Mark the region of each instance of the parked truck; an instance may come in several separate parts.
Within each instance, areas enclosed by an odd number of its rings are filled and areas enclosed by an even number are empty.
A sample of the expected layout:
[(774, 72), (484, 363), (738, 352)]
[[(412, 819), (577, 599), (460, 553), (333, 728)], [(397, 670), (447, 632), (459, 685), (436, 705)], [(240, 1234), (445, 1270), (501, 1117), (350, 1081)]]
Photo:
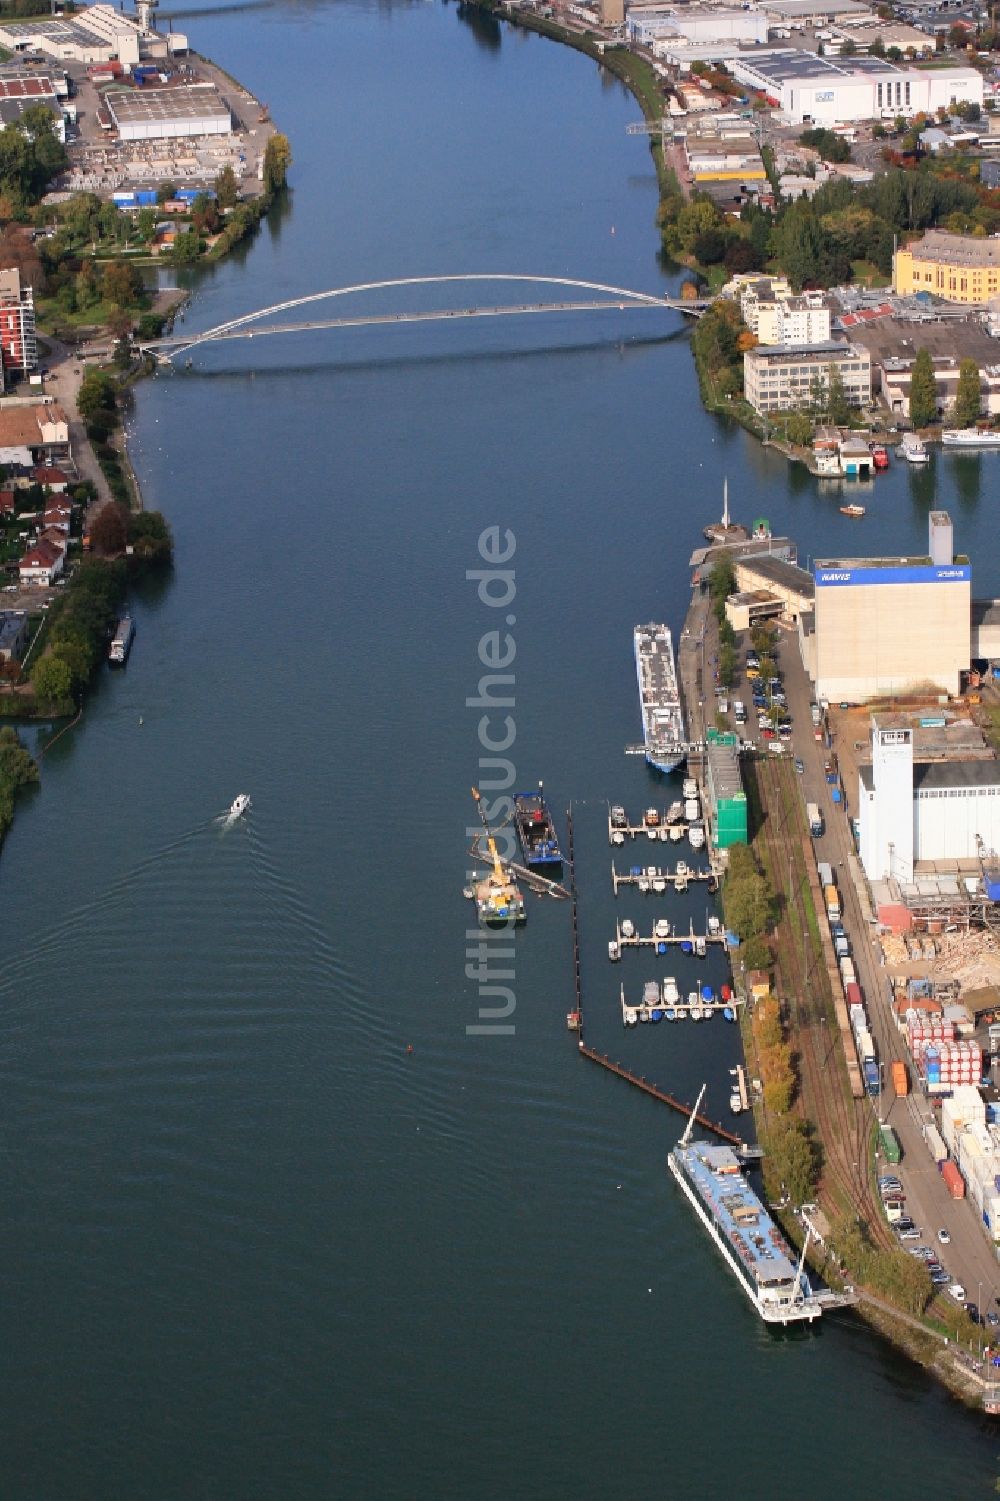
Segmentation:
[(849, 957), (843, 957), (839, 961), (842, 982), (845, 988), (850, 984), (856, 984), (856, 974), (852, 959)]
[(824, 831), (824, 822), (817, 804), (809, 802), (807, 805), (806, 811), (810, 832), (814, 837), (819, 837), (823, 835)]
[(903, 1154), (899, 1141), (893, 1128), (884, 1123), (880, 1128), (881, 1146), (888, 1162), (895, 1165), (900, 1163)]
[(828, 919), (832, 921), (840, 921), (841, 911), (839, 895), (836, 886), (829, 884), (824, 888), (824, 897)]

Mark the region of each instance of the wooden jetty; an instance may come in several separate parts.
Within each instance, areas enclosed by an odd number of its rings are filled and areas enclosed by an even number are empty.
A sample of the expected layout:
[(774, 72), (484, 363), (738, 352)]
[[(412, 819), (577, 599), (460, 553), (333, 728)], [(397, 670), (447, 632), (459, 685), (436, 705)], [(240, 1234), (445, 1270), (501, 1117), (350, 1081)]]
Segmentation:
[(577, 1031), (580, 1035), (580, 1045), (582, 1046), (583, 1017), (578, 914), (578, 900), (575, 873), (573, 815), (571, 806), (567, 809), (568, 849), (570, 878), (570, 888), (575, 995), (575, 1009), (567, 1013), (567, 1026), (572, 1031)]
[[(665, 1104), (686, 1117), (690, 1117), (692, 1106), (681, 1102), (642, 1076), (638, 1076), (620, 1064), (586, 1046), (582, 1039), (578, 1044), (581, 1055), (611, 1072), (655, 1099)], [(744, 1144), (740, 1137), (698, 1111), (695, 1117), (696, 1122), (735, 1147), (742, 1148)]]
[[(608, 825), (609, 844), (613, 846), (623, 844), (626, 838), (639, 838), (645, 836), (650, 842), (677, 843), (689, 836), (691, 825), (684, 821), (670, 822), (662, 821), (653, 827), (644, 823), (637, 825), (617, 825), (612, 822), (609, 814)], [(703, 827), (702, 820), (696, 820), (697, 824)]]
[(711, 868), (690, 868), (685, 861), (679, 861), (673, 871), (656, 866), (632, 867), (628, 873), (618, 873), (613, 860), (611, 868), (614, 894), (618, 894), (619, 886), (635, 886), (642, 891), (651, 891), (658, 894), (670, 886), (682, 892), (692, 882), (708, 882), (710, 891), (718, 887), (718, 874)]
[[(666, 1001), (661, 992), (656, 1000), (650, 1002), (642, 1000), (633, 1004), (626, 1001), (623, 984), (620, 988), (620, 999), (623, 1025), (661, 1021), (676, 1021), (690, 1018), (696, 1021), (710, 1019), (712, 1014), (730, 1009), (734, 1012), (745, 1003), (737, 997), (704, 999), (699, 992), (697, 1000), (680, 997), (675, 1001)], [(672, 1013), (672, 1018), (665, 1015), (668, 1010)]]
[(703, 941), (707, 947), (714, 944), (722, 947), (726, 946), (726, 933), (721, 927), (718, 933), (695, 934), (693, 928), (688, 932), (657, 933), (655, 929), (650, 936), (635, 933), (630, 936), (623, 936), (620, 923), (616, 922), (616, 937), (619, 948), (650, 946), (660, 951), (660, 945), (677, 946), (688, 944), (693, 948), (696, 943)]

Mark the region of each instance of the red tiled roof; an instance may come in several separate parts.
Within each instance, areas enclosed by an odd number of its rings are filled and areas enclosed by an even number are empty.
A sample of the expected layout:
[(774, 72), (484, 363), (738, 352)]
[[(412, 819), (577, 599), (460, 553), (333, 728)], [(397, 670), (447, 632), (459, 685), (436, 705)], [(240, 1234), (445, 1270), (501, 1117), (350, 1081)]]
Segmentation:
[(63, 555), (62, 549), (43, 538), (33, 547), (28, 550), (20, 560), (20, 567), (50, 567), (58, 561)]

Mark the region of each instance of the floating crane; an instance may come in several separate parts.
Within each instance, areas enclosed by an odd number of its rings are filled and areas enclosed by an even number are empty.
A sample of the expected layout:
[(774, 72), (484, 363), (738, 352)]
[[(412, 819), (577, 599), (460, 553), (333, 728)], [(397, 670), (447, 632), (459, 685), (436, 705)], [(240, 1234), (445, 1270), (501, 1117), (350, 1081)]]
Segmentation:
[(473, 787), (472, 792), (484, 828), (491, 869), (484, 879), (478, 881), (472, 889), (480, 922), (489, 925), (502, 925), (521, 923), (527, 919), (524, 899), (510, 870), (505, 868), (499, 857), (494, 836), (487, 821), (480, 791)]

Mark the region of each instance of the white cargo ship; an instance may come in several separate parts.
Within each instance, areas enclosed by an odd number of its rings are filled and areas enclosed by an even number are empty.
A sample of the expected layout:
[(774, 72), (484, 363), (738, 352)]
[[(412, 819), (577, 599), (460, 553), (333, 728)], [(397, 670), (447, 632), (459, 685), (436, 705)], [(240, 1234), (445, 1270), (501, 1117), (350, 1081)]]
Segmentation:
[(665, 774), (673, 771), (686, 758), (685, 733), (671, 632), (665, 624), (649, 624), (634, 627), (634, 649), (641, 708), (646, 761)]
[(730, 1147), (689, 1139), (701, 1096), (683, 1135), (668, 1157), (668, 1166), (763, 1321), (776, 1324), (810, 1321), (822, 1316), (824, 1298), (813, 1289), (804, 1270), (805, 1246), (797, 1264), (782, 1234), (744, 1178), (738, 1159)]

